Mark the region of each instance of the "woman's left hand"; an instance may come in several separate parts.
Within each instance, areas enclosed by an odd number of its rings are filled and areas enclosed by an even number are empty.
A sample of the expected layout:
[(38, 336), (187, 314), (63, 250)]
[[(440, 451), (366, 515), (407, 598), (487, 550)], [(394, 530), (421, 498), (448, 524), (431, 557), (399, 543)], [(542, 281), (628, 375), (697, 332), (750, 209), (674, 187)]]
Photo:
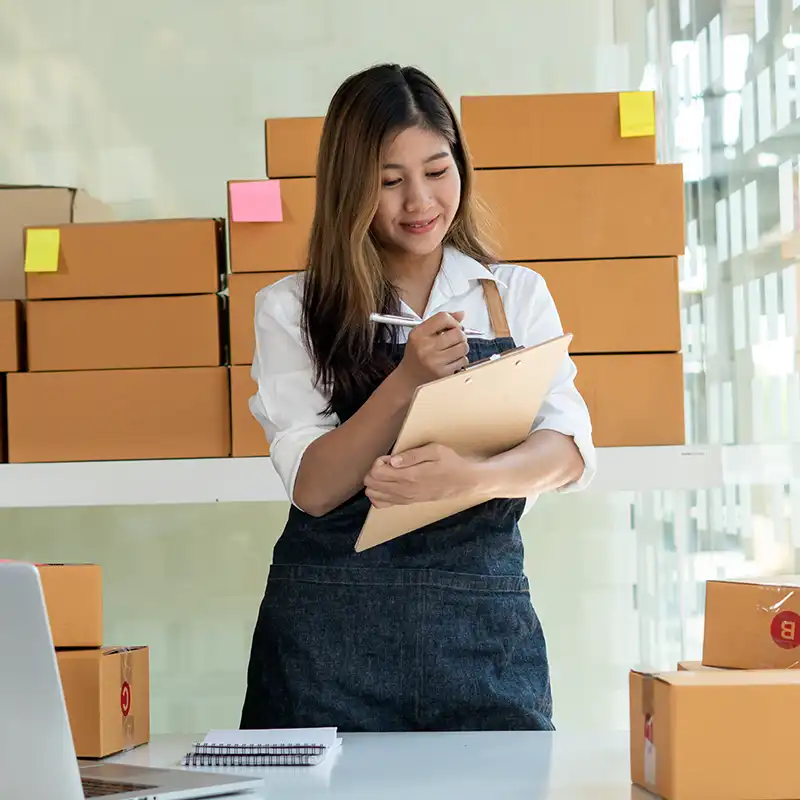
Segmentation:
[(450, 448), (442, 445), (432, 444), (410, 450), (394, 456), (383, 456), (376, 460), (364, 481), (366, 494), (374, 507), (381, 508), (447, 498), (469, 494), (478, 489), (481, 460), (461, 456)]

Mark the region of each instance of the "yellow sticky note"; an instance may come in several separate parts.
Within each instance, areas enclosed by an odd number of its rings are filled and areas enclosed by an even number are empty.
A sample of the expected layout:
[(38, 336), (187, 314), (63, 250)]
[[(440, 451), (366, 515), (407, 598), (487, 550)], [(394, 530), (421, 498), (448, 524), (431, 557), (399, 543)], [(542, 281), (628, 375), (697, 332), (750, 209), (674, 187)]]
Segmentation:
[(621, 92), (619, 97), (621, 136), (625, 138), (655, 136), (655, 100), (653, 92), (637, 91), (633, 92)]
[(33, 273), (52, 272), (57, 272), (58, 268), (60, 241), (60, 229), (28, 229), (25, 253), (24, 271)]

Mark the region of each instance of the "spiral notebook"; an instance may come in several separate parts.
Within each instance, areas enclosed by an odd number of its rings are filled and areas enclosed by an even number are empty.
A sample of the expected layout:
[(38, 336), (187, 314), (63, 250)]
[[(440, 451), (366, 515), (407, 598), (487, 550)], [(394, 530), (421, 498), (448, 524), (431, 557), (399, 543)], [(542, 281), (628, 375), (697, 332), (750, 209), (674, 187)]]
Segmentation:
[(220, 766), (233, 767), (286, 766), (317, 766), (342, 744), (336, 728), (310, 728), (306, 729), (295, 729), (210, 731), (202, 742), (197, 742), (181, 761), (181, 766), (200, 767)]

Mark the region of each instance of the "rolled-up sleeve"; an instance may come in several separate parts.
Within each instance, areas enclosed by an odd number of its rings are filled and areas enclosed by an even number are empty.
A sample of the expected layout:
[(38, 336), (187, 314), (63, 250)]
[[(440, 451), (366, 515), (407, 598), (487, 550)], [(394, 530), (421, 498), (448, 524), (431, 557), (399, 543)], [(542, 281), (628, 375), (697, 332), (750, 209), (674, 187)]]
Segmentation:
[(250, 411), (263, 428), (270, 447), (270, 456), (290, 498), (294, 504), (294, 486), (301, 461), (307, 447), (315, 440), (337, 426), (339, 421), (335, 415), (325, 413), (327, 399), (315, 385), (313, 364), (303, 341), (300, 323), (299, 277), (293, 276), (262, 290), (255, 297), (255, 348), (251, 376), (257, 386), (257, 393), (250, 398)]
[[(552, 430), (572, 437), (581, 454), (585, 467), (580, 477), (560, 488), (561, 492), (582, 490), (590, 484), (596, 474), (596, 454), (592, 436), (592, 425), (588, 409), (574, 382), (577, 374), (576, 366), (570, 355), (566, 355), (535, 419), (532, 430)], [(524, 311), (524, 335), (520, 345), (533, 346), (562, 335), (563, 329), (555, 303), (544, 279), (535, 272), (522, 268), (526, 271), (520, 275), (525, 285), (521, 293), (529, 301)]]

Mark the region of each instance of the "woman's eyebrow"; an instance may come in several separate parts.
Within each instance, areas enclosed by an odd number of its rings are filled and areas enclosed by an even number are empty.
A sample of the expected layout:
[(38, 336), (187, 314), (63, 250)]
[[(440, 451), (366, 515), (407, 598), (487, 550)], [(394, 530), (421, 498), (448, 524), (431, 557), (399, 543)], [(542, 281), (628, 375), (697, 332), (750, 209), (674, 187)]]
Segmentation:
[[(442, 151), (427, 158), (423, 163), (427, 164), (436, 160), (446, 157), (450, 155), (447, 151)], [(403, 169), (403, 165), (398, 164), (394, 163), (387, 163), (383, 165), (383, 169)]]

